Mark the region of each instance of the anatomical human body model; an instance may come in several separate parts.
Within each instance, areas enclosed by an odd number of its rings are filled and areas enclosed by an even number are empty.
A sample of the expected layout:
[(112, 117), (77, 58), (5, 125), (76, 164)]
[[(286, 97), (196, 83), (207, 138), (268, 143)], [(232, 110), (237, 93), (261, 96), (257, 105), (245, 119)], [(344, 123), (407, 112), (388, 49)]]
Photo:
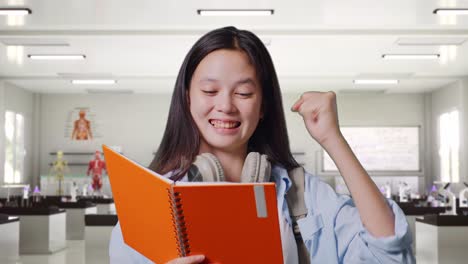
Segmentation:
[(94, 194), (98, 193), (99, 194), (101, 193), (102, 183), (102, 176), (103, 170), (107, 170), (106, 169), (105, 161), (101, 160), (101, 155), (100, 151), (96, 151), (95, 154), (95, 158), (89, 162), (87, 173), (88, 176), (92, 176), (92, 186)]
[(58, 150), (57, 154), (57, 158), (52, 164), (51, 171), (50, 169), (50, 174), (53, 175), (58, 182), (58, 186), (57, 193), (59, 195), (63, 195), (63, 191), (62, 184), (64, 179), (64, 175), (70, 171), (66, 160), (63, 159), (63, 152)]

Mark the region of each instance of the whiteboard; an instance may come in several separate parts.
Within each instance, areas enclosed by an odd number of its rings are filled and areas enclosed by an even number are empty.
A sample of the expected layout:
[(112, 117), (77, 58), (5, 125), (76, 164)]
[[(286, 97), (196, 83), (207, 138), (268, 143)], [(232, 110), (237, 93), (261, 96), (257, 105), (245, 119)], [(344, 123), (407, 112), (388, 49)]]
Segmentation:
[[(361, 163), (366, 171), (420, 171), (419, 131), (419, 127), (341, 127), (340, 130), (358, 159)], [(326, 172), (331, 171), (339, 171), (330, 157), (323, 149), (322, 162), (322, 171)]]

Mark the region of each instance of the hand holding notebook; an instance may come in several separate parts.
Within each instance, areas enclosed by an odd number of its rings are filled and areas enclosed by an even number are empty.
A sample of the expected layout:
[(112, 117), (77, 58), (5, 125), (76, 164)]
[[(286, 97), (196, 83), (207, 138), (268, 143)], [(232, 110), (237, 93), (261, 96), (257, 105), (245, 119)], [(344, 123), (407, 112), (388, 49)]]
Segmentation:
[(203, 255), (192, 255), (194, 256), (189, 256), (175, 259), (171, 261), (166, 263), (167, 264), (196, 264), (201, 263), (205, 260), (205, 256)]
[(202, 254), (206, 257), (204, 263), (282, 263), (283, 260), (277, 210), (275, 183), (181, 182), (174, 182), (130, 160), (107, 147), (103, 147), (115, 203), (125, 243), (158, 264), (180, 257)]

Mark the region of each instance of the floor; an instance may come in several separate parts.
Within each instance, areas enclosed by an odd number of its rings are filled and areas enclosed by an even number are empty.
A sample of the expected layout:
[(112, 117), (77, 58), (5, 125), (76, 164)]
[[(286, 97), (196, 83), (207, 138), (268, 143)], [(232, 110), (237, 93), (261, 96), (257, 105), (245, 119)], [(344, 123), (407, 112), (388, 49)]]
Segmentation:
[(95, 251), (91, 254), (86, 255), (85, 244), (85, 240), (67, 240), (67, 248), (54, 253), (55, 254), (28, 255), (21, 255), (19, 260), (11, 262), (11, 264), (75, 264), (108, 263), (109, 261), (107, 254), (107, 250), (102, 250), (105, 252), (98, 252), (97, 255)]

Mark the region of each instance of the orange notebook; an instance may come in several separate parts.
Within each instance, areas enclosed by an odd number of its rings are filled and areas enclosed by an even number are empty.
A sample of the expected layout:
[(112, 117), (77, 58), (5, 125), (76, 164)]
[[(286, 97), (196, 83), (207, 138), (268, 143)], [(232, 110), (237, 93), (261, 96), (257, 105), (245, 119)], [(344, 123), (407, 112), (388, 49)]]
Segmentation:
[(105, 158), (117, 212), (125, 243), (154, 262), (160, 264), (178, 257), (203, 254), (207, 257), (204, 263), (283, 263), (283, 259), (277, 208), (275, 183), (234, 183), (222, 182), (216, 183), (184, 182), (174, 182), (136, 163), (103, 145)]

